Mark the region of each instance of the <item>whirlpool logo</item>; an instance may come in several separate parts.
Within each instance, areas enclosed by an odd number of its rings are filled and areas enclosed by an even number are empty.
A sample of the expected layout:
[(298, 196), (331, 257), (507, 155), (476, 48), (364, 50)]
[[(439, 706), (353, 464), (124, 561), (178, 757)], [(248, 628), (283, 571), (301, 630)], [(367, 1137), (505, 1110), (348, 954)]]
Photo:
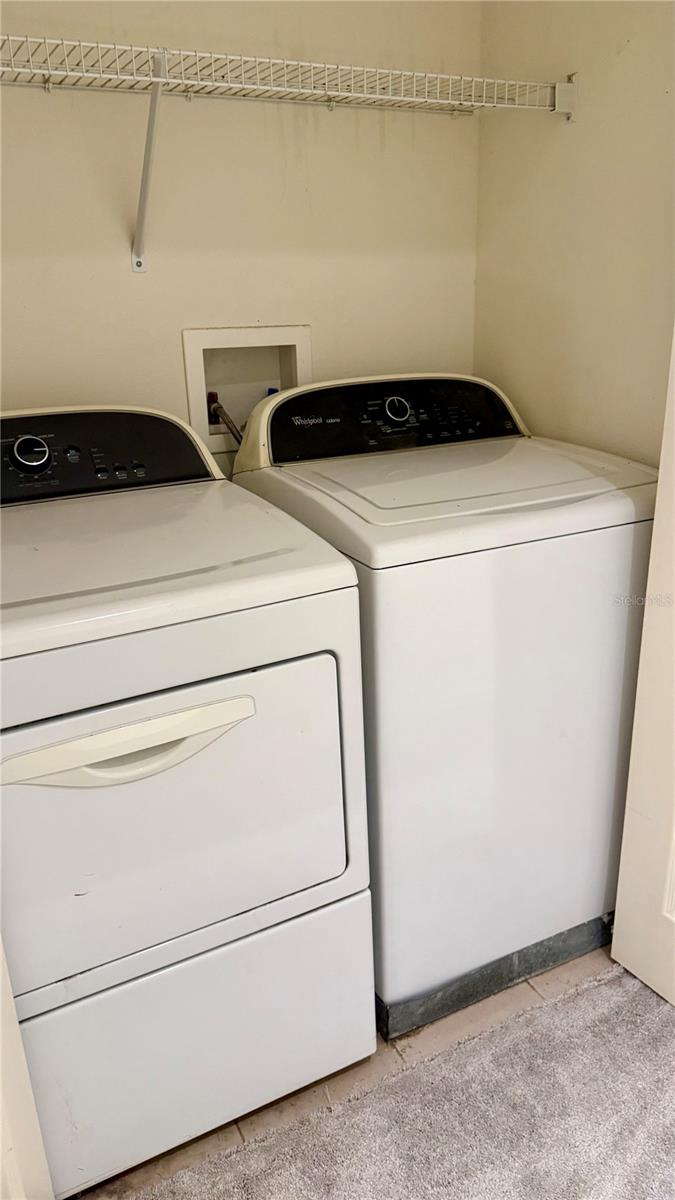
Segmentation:
[(315, 416), (305, 417), (296, 415), (291, 418), (295, 426), (305, 427), (322, 424), (324, 419), (320, 416)]

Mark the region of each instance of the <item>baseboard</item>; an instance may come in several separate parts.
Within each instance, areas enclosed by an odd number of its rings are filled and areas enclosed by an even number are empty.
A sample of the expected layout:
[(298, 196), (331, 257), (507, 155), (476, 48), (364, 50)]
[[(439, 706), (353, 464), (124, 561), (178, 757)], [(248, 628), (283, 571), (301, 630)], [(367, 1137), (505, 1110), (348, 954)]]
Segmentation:
[(391, 1040), (472, 1004), (512, 985), (610, 942), (612, 934), (613, 913), (608, 913), (500, 958), (449, 981), (440, 988), (408, 1000), (387, 1004), (376, 994), (377, 1029), (385, 1040)]

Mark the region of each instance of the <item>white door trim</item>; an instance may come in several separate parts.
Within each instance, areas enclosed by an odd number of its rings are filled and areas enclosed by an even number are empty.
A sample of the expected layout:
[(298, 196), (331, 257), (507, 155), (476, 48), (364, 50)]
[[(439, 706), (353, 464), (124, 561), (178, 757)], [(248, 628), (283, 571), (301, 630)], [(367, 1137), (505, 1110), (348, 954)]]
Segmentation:
[(22, 1038), (17, 1018), (3, 948), (2, 955), (2, 1022), (1, 1052), (2, 1058), (1, 1078), (2, 1148), (1, 1196), (17, 1200), (55, 1200), (25, 1056)]
[(626, 968), (675, 1005), (675, 751), (672, 732), (675, 727), (674, 532), (675, 492), (674, 476), (675, 408), (675, 341), (674, 337), (644, 618), (615, 927), (612, 955)]

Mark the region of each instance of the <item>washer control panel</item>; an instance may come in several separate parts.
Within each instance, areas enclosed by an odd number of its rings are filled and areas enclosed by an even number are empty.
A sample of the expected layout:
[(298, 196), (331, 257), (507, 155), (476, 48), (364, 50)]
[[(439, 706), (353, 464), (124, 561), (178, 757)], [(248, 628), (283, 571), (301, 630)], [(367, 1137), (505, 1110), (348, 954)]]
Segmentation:
[(120, 410), (72, 410), (74, 411), (9, 417), (3, 420), (0, 434), (1, 490), (2, 503), (6, 504), (211, 478), (211, 472), (190, 435), (174, 422), (155, 414)]
[(272, 411), (269, 427), (270, 460), (276, 464), (401, 449), (410, 449), (490, 438), (522, 435), (517, 420), (500, 395), (487, 385), (471, 379), (453, 378), (408, 378), (399, 380), (376, 380), (341, 384), (290, 395)]

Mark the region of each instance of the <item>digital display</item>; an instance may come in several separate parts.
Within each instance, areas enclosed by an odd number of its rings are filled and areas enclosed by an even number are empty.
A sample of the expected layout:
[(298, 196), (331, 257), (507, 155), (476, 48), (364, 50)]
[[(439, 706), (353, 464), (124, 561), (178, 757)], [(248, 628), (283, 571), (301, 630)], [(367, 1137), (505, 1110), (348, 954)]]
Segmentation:
[(271, 414), (269, 438), (271, 460), (276, 464), (453, 443), (521, 434), (516, 421), (499, 395), (486, 385), (470, 380), (420, 378), (347, 384), (307, 391), (282, 402)]

